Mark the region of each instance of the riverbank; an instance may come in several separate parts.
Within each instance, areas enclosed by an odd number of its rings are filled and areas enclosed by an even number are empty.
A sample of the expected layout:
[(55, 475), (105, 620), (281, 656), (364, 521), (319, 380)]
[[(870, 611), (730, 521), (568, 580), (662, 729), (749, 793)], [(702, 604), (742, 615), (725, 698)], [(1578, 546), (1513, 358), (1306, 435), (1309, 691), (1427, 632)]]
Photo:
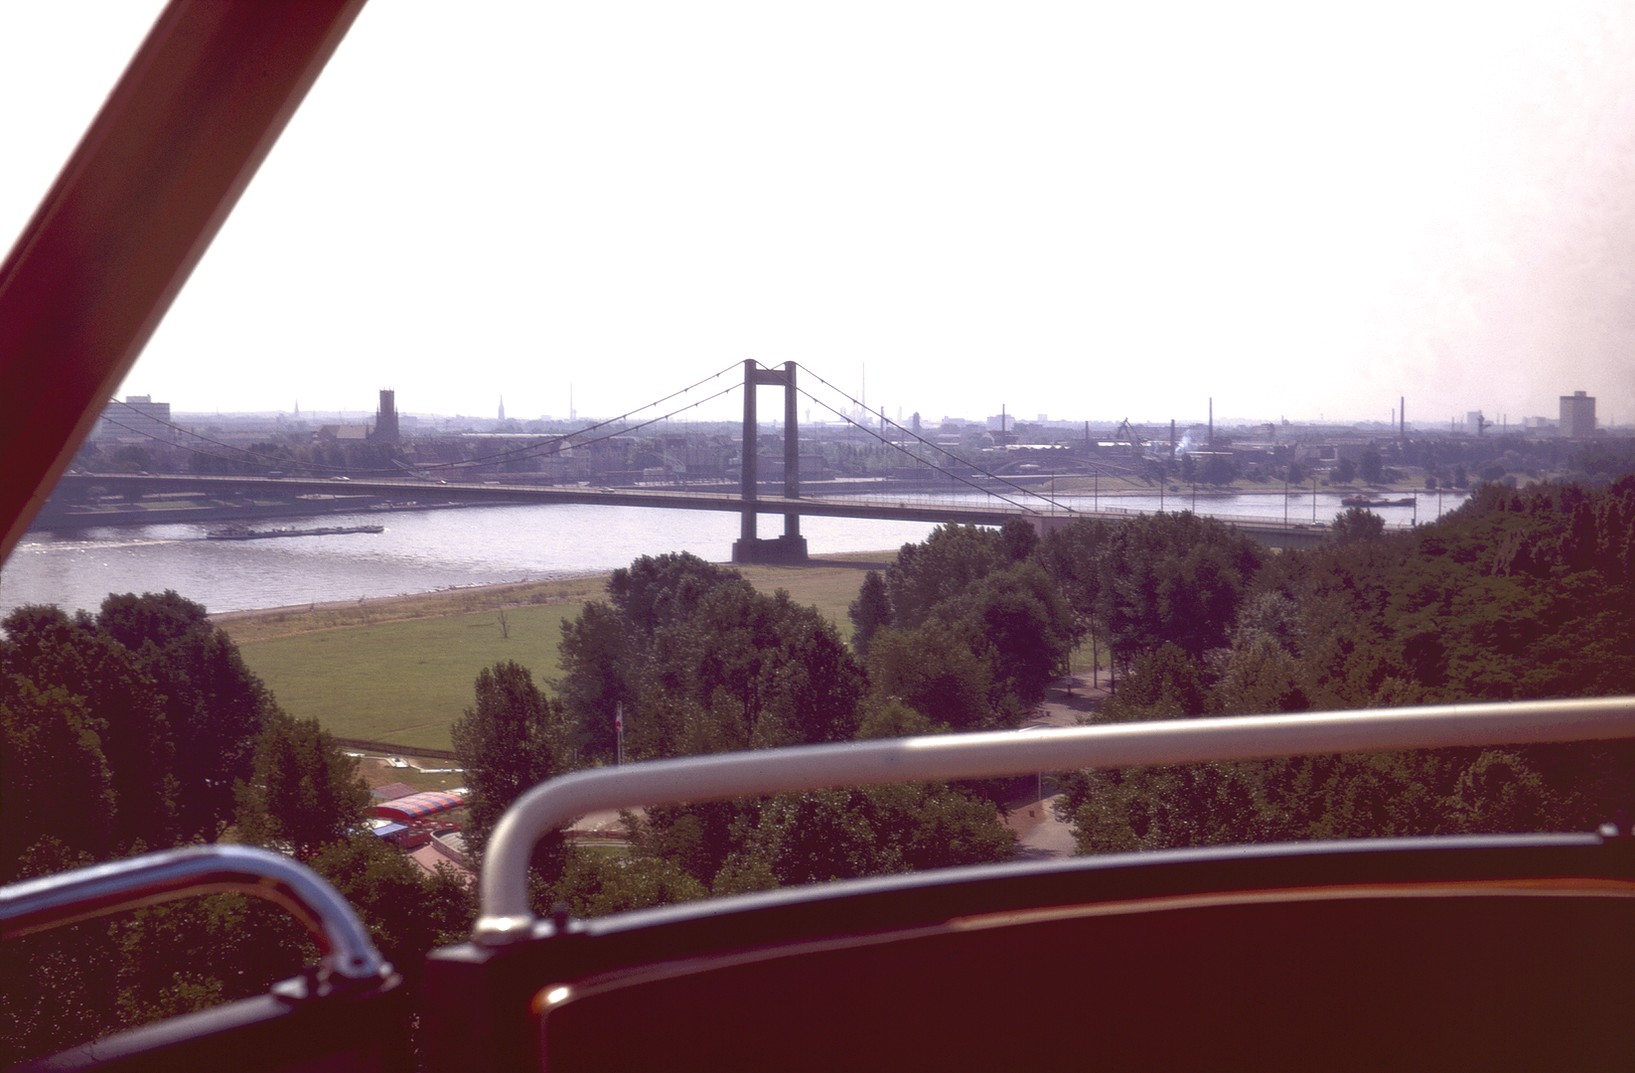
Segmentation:
[[(563, 626), (590, 600), (605, 597), (608, 572), (558, 580), (477, 586), (421, 594), (218, 614), (210, 617), (235, 641), (248, 667), (264, 681), (285, 711), (296, 718), (313, 718), (338, 737), (392, 742), (411, 747), (450, 748), (449, 727), (472, 702), (473, 681), (480, 670), (504, 659), (526, 665), (542, 685), (560, 676), (559, 649)], [(755, 565), (737, 568), (761, 592), (787, 591), (794, 602), (816, 608), (847, 639), (852, 631), (847, 608), (856, 597), (867, 570), (884, 568), (896, 555), (892, 551), (831, 556), (794, 566)]]
[[(239, 645), (317, 632), (562, 604), (579, 606), (605, 595), (610, 572), (596, 572), (568, 578), (459, 587), (429, 592), (218, 613), (208, 616)], [(740, 565), (735, 567), (758, 590), (769, 593), (784, 588), (798, 603), (814, 605), (848, 634), (851, 629), (844, 610), (856, 596), (868, 569), (883, 570), (896, 556), (895, 550), (830, 555), (797, 565)]]

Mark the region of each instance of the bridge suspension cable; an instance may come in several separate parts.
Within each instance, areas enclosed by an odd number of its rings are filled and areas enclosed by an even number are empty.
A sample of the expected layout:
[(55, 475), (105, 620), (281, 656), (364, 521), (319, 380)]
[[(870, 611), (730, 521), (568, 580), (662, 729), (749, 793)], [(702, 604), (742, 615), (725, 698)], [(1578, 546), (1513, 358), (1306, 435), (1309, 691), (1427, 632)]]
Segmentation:
[[(736, 362), (689, 385), (620, 415), (602, 420), (568, 433), (557, 434), (523, 445), (472, 458), (415, 467), (411, 472), (422, 473), (471, 467), (492, 462), (513, 460), (560, 449), (566, 441), (618, 423), (618, 428), (604, 436), (578, 440), (573, 446), (586, 446), (640, 429), (683, 413), (736, 390), (740, 385), (735, 383), (710, 395), (633, 425), (620, 424), (635, 415), (686, 394), (739, 368)], [(111, 424), (130, 433), (198, 456), (229, 462), (258, 462), (276, 468), (282, 467), (329, 473), (343, 473), (356, 476), (397, 476), (403, 472), (402, 466), (362, 468), (267, 454), (224, 442), (177, 423), (150, 415), (119, 399), (112, 399), (113, 403), (141, 414), (143, 419), (234, 454), (222, 454), (167, 440), (151, 431), (129, 425), (110, 417), (104, 418)]]
[[(549, 438), (470, 459), (419, 467), (422, 472), (442, 469), (465, 468), (478, 464), (527, 457), (546, 448), (559, 449), (566, 440), (581, 436), (628, 420), (635, 415), (674, 399), (738, 369), (738, 363), (733, 363), (712, 374), (648, 403), (619, 415), (596, 422), (572, 432), (554, 435)], [(741, 386), (735, 383), (711, 395), (634, 425), (621, 425), (607, 436), (577, 442), (575, 446), (583, 446), (654, 424), (725, 395)]]
[[(837, 416), (843, 421), (863, 431), (911, 458), (953, 479), (1023, 510), (1030, 509), (1024, 505), (968, 479), (945, 467), (913, 453), (901, 444), (883, 435), (807, 392), (804, 388), (797, 388), (798, 392)], [(1047, 503), (1053, 508), (1071, 513), (1078, 513), (1075, 508), (1059, 502), (1052, 496), (1042, 494), (1027, 488), (1001, 475), (992, 473), (979, 467), (972, 467), (985, 477), (1010, 487), (1022, 496)], [(972, 465), (969, 461), (887, 418), (881, 413), (880, 418), (883, 425), (888, 424), (897, 431), (951, 460), (967, 466)], [(845, 391), (803, 366), (802, 371), (805, 376), (814, 379), (862, 410), (868, 412), (863, 403)]]

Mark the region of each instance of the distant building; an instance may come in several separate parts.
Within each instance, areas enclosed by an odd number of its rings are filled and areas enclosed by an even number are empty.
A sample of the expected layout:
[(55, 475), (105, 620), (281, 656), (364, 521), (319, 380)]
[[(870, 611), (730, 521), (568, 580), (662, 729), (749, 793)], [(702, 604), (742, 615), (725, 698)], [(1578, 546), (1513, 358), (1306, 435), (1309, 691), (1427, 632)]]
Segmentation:
[(352, 425), (326, 424), (318, 427), (313, 434), (314, 442), (324, 442), (347, 441), (363, 442), (368, 440), (370, 436), (369, 425)]
[(1560, 416), (1559, 421), (1560, 435), (1567, 438), (1587, 438), (1593, 435), (1596, 424), (1595, 405), (1596, 399), (1579, 389), (1572, 396), (1560, 396)]
[(175, 443), (175, 430), (171, 424), (171, 405), (167, 402), (154, 402), (150, 396), (130, 395), (122, 402), (113, 399), (105, 409), (98, 423), (95, 435), (96, 440), (119, 441), (157, 440), (166, 443)]
[(391, 389), (382, 389), (379, 394), (379, 403), (374, 430), (369, 438), (374, 441), (390, 444), (398, 444), (400, 434), (398, 416), (395, 406), (395, 391)]

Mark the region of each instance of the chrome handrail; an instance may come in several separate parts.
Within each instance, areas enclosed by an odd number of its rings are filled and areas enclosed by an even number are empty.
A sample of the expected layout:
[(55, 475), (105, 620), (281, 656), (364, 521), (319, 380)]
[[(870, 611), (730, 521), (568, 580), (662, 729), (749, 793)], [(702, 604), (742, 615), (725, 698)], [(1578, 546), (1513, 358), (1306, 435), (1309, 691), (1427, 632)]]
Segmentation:
[(167, 851), (92, 866), (10, 885), (0, 890), (0, 924), (5, 940), (180, 898), (215, 893), (241, 893), (274, 902), (298, 919), (318, 942), (321, 952), (320, 983), (380, 981), (392, 972), (348, 902), (323, 878), (290, 858), (263, 849), (228, 845), (207, 845)]
[(777, 749), (650, 762), (569, 774), (531, 788), (507, 810), (496, 825), (483, 858), (474, 941), (493, 946), (531, 938), (537, 922), (528, 900), (527, 871), (534, 846), (544, 834), (586, 813), (625, 807), (715, 801), (741, 796), (901, 782), (1029, 774), (1037, 772), (1447, 747), (1601, 740), (1635, 737), (1635, 697), (1431, 706), (1395, 709), (1187, 719), (1042, 730), (1024, 734), (1002, 731)]

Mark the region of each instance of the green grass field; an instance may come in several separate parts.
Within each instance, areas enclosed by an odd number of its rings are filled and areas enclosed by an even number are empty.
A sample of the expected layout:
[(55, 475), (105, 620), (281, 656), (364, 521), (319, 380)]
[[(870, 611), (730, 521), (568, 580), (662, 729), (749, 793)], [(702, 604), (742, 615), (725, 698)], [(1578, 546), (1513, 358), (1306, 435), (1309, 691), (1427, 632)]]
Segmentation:
[[(315, 718), (334, 735), (431, 748), (450, 748), (449, 727), (473, 701), (473, 680), (482, 668), (508, 658), (529, 667), (544, 688), (559, 674), (558, 653), (562, 621), (579, 613), (585, 599), (602, 593), (602, 583), (581, 582), (546, 591), (541, 586), (462, 591), (367, 604), (357, 608), (265, 612), (223, 616), (219, 623), (237, 643), (248, 666), (269, 686), (286, 712), (298, 718)], [(866, 570), (883, 566), (890, 553), (829, 559), (797, 567), (748, 566), (741, 571), (762, 592), (786, 589), (798, 603), (814, 606), (849, 638), (851, 626), (845, 609), (856, 596)], [(509, 637), (503, 635), (499, 616), (504, 611)]]
[(503, 636), (497, 611), (318, 631), (240, 645), (246, 663), (272, 690), (286, 712), (299, 718), (314, 717), (337, 736), (449, 749), (449, 726), (473, 700), (473, 680), (483, 667), (508, 658), (529, 667), (541, 682), (558, 675), (557, 652), (562, 620), (578, 612), (580, 604), (506, 609), (509, 637)]

